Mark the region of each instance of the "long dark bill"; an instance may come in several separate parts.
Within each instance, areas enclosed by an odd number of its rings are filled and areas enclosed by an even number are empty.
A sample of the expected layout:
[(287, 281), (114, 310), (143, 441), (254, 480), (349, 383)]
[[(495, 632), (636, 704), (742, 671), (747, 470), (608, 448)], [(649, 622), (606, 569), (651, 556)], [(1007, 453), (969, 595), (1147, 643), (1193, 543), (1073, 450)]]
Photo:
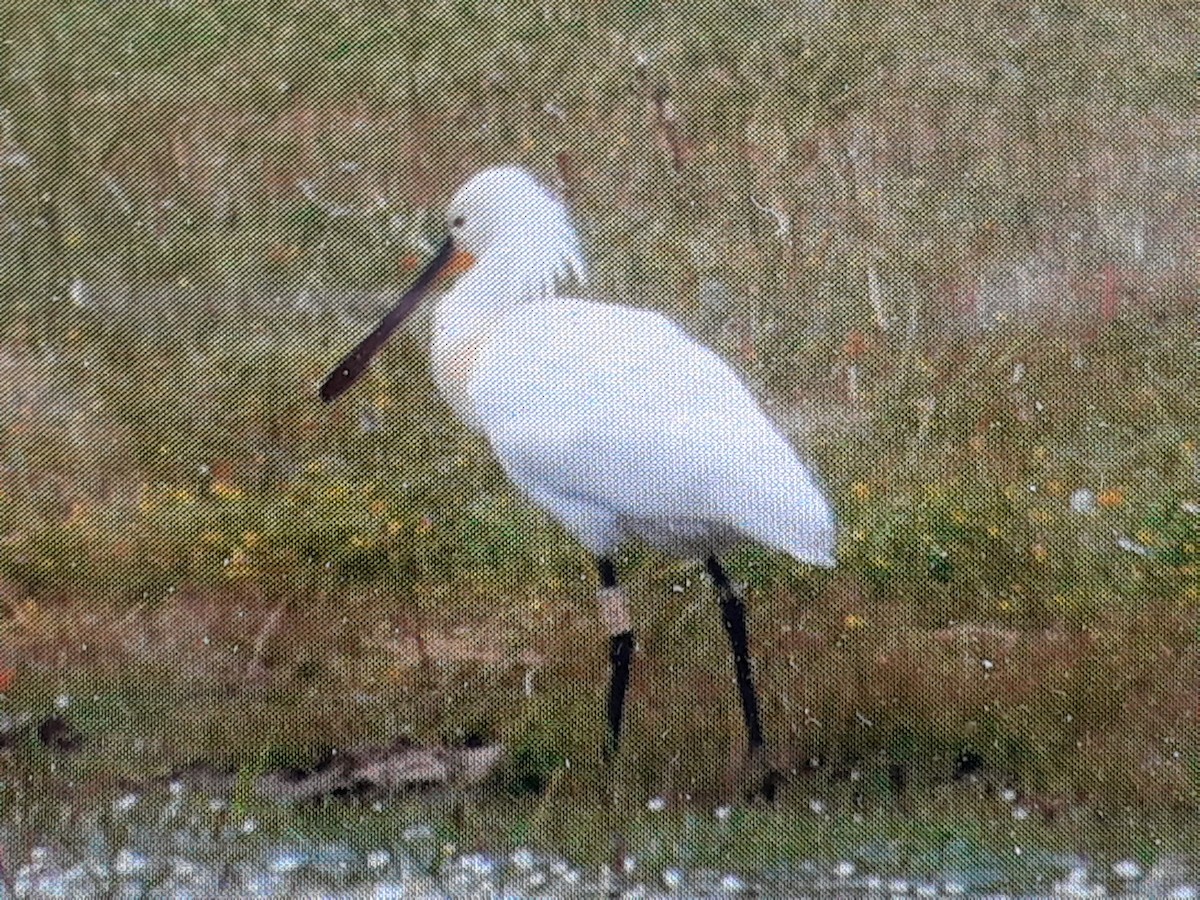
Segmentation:
[(412, 285), (393, 308), (363, 340), (341, 360), (325, 379), (320, 388), (320, 399), (326, 403), (334, 401), (348, 390), (363, 374), (373, 358), (404, 319), (414, 310), (453, 255), (454, 249), (451, 237), (447, 237)]

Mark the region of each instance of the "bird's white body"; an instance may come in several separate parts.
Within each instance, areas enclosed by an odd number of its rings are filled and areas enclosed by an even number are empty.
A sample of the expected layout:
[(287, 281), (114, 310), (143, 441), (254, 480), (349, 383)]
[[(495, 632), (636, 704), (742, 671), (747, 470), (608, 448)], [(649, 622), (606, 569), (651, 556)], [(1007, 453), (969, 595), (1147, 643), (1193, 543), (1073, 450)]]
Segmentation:
[[(504, 167), (482, 171), (460, 188), (446, 213), (450, 233), (407, 291), (377, 325), (324, 379), (319, 394), (326, 403), (337, 399), (360, 378), (374, 356), (445, 271), (456, 267), (464, 273), (437, 304), (431, 353), (432, 371), (440, 390), (462, 419), (485, 435), (510, 478), (597, 555), (599, 617), (609, 634), (608, 752), (617, 750), (635, 635), (627, 598), (617, 581), (614, 552), (624, 539), (634, 536), (679, 555), (702, 557), (719, 599), (722, 623), (729, 639), (751, 757), (761, 762), (765, 740), (751, 670), (744, 603), (716, 557), (733, 543), (750, 538), (813, 565), (832, 566), (836, 527), (832, 510), (812, 475), (729, 366), (659, 313), (560, 295), (559, 285), (565, 278), (586, 279), (579, 243), (564, 206), (522, 168)], [(769, 799), (775, 795), (779, 774), (768, 769), (759, 790)]]
[(511, 480), (600, 557), (607, 557), (627, 538), (636, 537), (679, 555), (704, 557), (744, 539), (752, 539), (815, 565), (832, 565), (836, 528), (832, 510), (810, 471), (727, 364), (657, 312), (558, 295), (555, 284), (565, 275), (584, 276), (577, 242), (563, 206), (522, 169), (485, 170), (462, 188), (449, 209), (452, 237), (474, 256), (474, 264), (437, 303), (431, 352), (433, 376), (443, 394), (466, 424), (484, 434)]

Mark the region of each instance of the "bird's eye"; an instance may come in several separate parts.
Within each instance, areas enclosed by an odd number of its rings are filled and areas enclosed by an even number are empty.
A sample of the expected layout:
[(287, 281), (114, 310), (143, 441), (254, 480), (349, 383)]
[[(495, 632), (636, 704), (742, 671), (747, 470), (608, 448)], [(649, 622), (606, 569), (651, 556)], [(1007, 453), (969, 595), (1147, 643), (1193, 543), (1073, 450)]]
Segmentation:
[(460, 215), (455, 218), (452, 222), (452, 227), (462, 227), (465, 223), (465, 217)]

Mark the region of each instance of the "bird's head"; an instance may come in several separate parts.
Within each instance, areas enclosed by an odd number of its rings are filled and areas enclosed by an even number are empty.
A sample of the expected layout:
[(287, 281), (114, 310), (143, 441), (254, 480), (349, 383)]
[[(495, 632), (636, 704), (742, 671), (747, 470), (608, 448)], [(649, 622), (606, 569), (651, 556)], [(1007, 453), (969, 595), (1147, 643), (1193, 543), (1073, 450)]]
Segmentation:
[(327, 403), (338, 397), (357, 381), (390, 335), (413, 310), (439, 277), (448, 273), (464, 275), (460, 287), (467, 296), (483, 294), (516, 302), (552, 296), (559, 282), (572, 277), (581, 282), (587, 277), (579, 243), (565, 206), (522, 167), (506, 166), (487, 169), (476, 174), (459, 188), (448, 207), (446, 217), (448, 235), (417, 278), (379, 325), (334, 368), (320, 388), (320, 395)]
[(573, 277), (582, 282), (587, 275), (578, 241), (565, 205), (525, 169), (514, 165), (487, 169), (475, 175), (458, 189), (447, 210), (446, 219), (450, 240), (458, 251), (485, 270), (494, 290), (506, 290), (526, 296), (551, 294), (560, 280)]

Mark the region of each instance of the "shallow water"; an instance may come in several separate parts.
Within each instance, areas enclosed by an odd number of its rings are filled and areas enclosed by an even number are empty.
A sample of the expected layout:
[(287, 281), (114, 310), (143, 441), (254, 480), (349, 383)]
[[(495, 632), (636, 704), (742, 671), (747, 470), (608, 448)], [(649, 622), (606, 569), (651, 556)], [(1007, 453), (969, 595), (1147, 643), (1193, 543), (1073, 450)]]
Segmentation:
[(337, 838), (339, 806), (328, 807), (330, 828), (321, 834), (307, 832), (303, 817), (265, 825), (226, 802), (186, 796), (176, 787), (163, 802), (131, 793), (88, 809), (59, 816), (57, 826), (22, 824), (0, 826), (1, 898), (129, 897), (172, 898), (261, 897), (383, 898), (668, 897), (826, 897), (849, 898), (916, 897), (1123, 897), (1200, 898), (1200, 872), (1190, 860), (1168, 855), (1147, 868), (1132, 859), (1103, 861), (1024, 848), (1016, 860), (949, 845), (939, 870), (916, 876), (899, 871), (885, 844), (864, 847), (850, 858), (826, 860), (802, 859), (749, 871), (646, 862), (626, 853), (603, 865), (581, 865), (561, 855), (520, 846), (510, 852), (481, 852), (454, 846), (438, 826), (416, 822), (383, 834), (368, 835), (348, 829), (346, 838)]
[(227, 855), (194, 851), (186, 847), (136, 849), (137, 843), (90, 854), (71, 853), (38, 844), (8, 875), (4, 896), (19, 898), (102, 896), (121, 897), (312, 897), (349, 898), (382, 897), (456, 898), (463, 897), (726, 897), (803, 896), (848, 898), (869, 897), (1105, 897), (1110, 896), (1200, 898), (1200, 882), (1166, 865), (1143, 873), (1132, 861), (1105, 873), (1081, 860), (1060, 859), (1050, 866), (1029, 890), (982, 884), (970, 877), (913, 878), (865, 872), (847, 860), (825, 865), (801, 861), (783, 871), (753, 874), (667, 867), (642, 873), (632, 861), (627, 872), (615, 872), (608, 866), (585, 870), (560, 857), (521, 849), (505, 856), (469, 852), (453, 856), (431, 872), (403, 847), (380, 847), (364, 853), (336, 843), (292, 841), (245, 852), (231, 844)]

